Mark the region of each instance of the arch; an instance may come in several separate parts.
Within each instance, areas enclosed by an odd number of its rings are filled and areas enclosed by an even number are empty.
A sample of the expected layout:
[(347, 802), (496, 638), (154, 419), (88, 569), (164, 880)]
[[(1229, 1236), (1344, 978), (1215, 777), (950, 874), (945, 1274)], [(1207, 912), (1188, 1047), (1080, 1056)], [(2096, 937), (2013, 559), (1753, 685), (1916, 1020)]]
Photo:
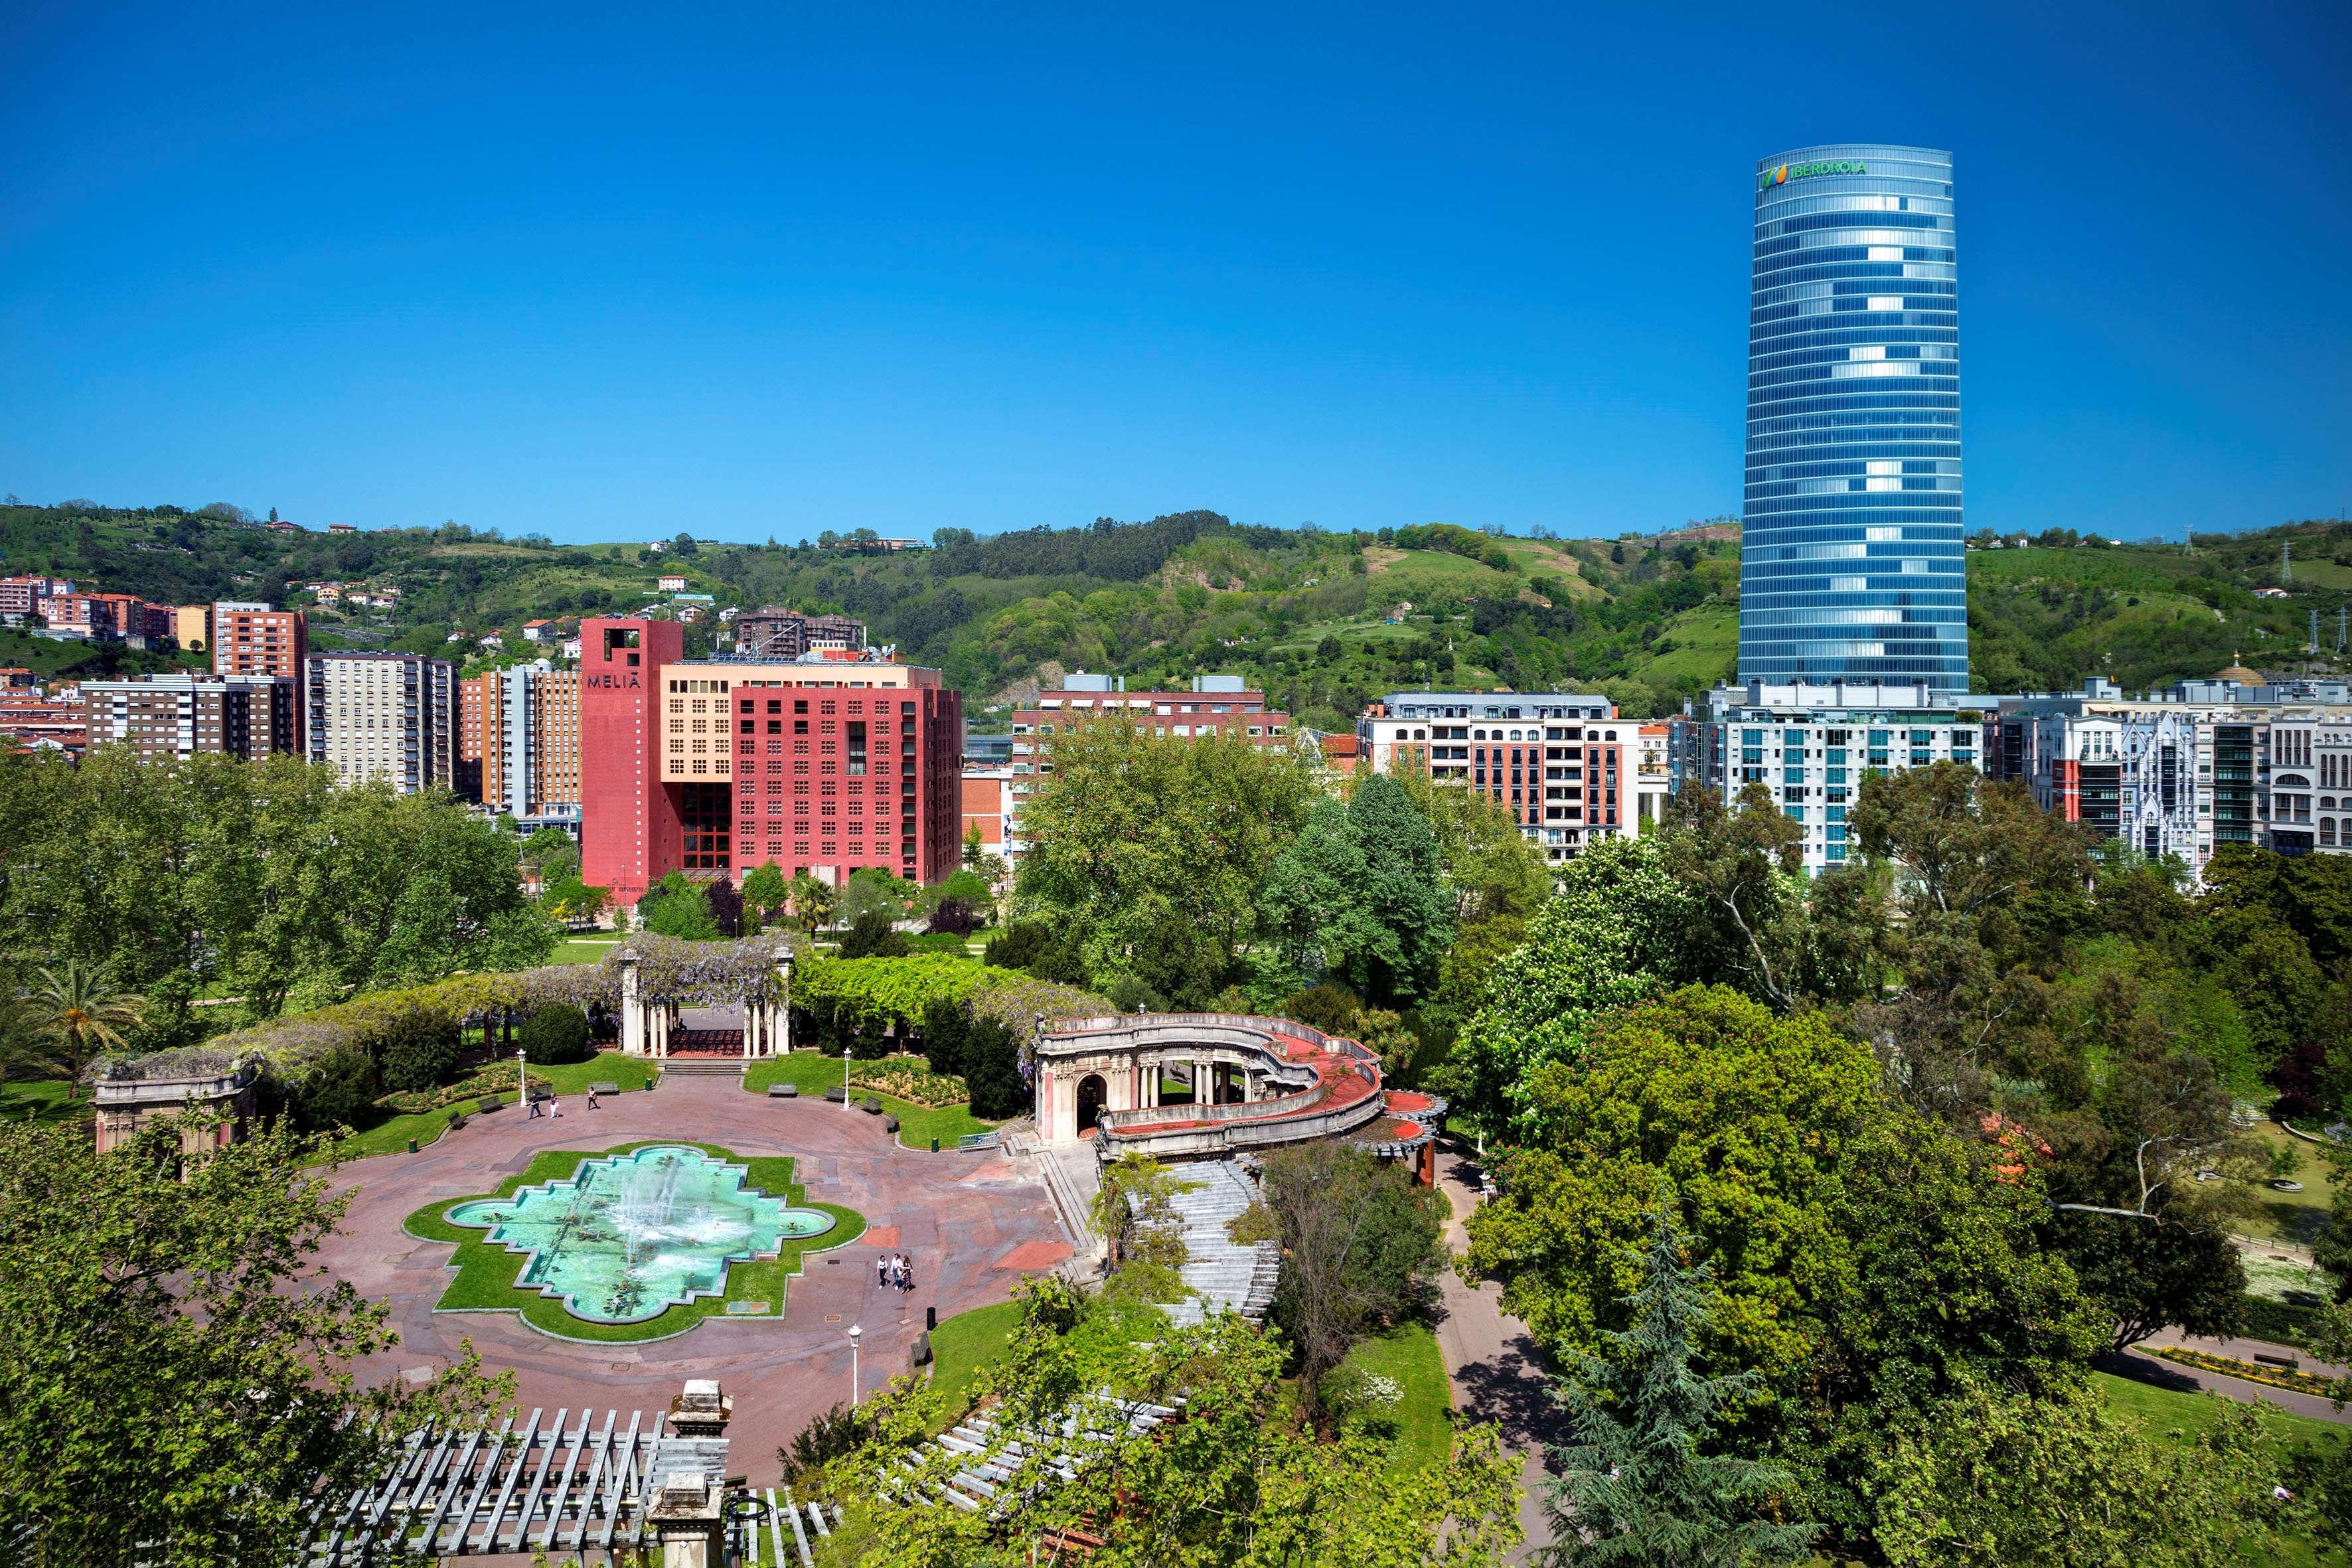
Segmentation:
[(1098, 1074), (1089, 1073), (1079, 1079), (1076, 1092), (1076, 1127), (1081, 1135), (1096, 1127), (1098, 1114), (1105, 1107), (1108, 1090), (1104, 1079)]
[(2310, 782), (2307, 778), (2296, 773), (2282, 773), (2274, 777), (2273, 788), (2310, 788)]

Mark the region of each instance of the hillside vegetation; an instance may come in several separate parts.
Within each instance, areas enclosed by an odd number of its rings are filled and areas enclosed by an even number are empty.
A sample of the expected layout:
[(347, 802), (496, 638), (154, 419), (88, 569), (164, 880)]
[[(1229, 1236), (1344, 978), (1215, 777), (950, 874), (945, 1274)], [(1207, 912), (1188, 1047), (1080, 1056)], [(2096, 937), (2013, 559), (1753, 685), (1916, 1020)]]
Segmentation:
[[(1392, 688), (1423, 684), (1605, 689), (1633, 716), (1666, 712), (1736, 670), (1738, 526), (1723, 522), (1620, 541), (1501, 537), (1443, 522), (1353, 534), (1239, 525), (1207, 510), (983, 537), (941, 528), (929, 547), (891, 553), (853, 537), (832, 547), (670, 541), (565, 546), (457, 525), (334, 534), (269, 532), (233, 507), (119, 509), (76, 501), (53, 507), (0, 506), (0, 547), (7, 572), (47, 571), (176, 603), (230, 596), (304, 602), (301, 584), (317, 579), (399, 586), (398, 610), (316, 613), (317, 644), (449, 651), (448, 634), (516, 633), (524, 620), (667, 605), (656, 577), (676, 572), (720, 605), (773, 604), (855, 614), (911, 659), (936, 666), (985, 706), (1078, 668), (1126, 675), (1133, 685), (1181, 684), (1199, 672), (1239, 672), (1310, 725), (1345, 729), (1364, 702)], [(2100, 673), (2133, 689), (2215, 670), (2236, 658), (2265, 669), (2337, 670), (2336, 613), (2352, 594), (2352, 524), (2305, 522), (2244, 535), (2198, 535), (2193, 545), (2084, 545), (2053, 531), (2032, 548), (1973, 551), (1969, 558), (1975, 684), (1990, 691), (2066, 687)], [(2284, 601), (2254, 596), (2277, 582), (2283, 544), (2297, 556)], [(2306, 610), (2321, 612), (2320, 658), (2305, 659)], [(709, 618), (689, 628), (689, 650), (707, 650), (719, 628)]]

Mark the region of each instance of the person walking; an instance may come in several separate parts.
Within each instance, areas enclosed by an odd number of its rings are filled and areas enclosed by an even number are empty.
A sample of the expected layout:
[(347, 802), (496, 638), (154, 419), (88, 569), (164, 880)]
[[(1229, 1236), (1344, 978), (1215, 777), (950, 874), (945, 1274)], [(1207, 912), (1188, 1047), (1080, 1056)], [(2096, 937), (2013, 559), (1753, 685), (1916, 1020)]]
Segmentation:
[(560, 1119), (562, 1114), (560, 1104), (560, 1099), (551, 1093), (546, 1098), (551, 1116), (555, 1119)]
[(877, 1253), (877, 1287), (886, 1287), (890, 1283), (891, 1255), (885, 1253)]
[(599, 1099), (595, 1085), (592, 1084), (587, 1087), (586, 1093), (587, 1108), (593, 1111), (600, 1109)]
[(539, 1118), (544, 1113), (541, 1103), (538, 1099), (527, 1097), (527, 1104), (526, 1120)]

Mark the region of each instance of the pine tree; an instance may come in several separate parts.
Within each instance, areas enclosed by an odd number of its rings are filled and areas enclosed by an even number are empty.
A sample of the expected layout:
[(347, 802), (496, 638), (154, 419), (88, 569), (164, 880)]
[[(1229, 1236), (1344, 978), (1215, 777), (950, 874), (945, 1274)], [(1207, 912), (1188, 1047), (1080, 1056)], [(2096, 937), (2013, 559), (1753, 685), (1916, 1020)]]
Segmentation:
[(1626, 1301), (1634, 1310), (1631, 1330), (1609, 1335), (1614, 1352), (1606, 1359), (1579, 1356), (1559, 1391), (1579, 1440), (1550, 1449), (1559, 1474), (1543, 1505), (1557, 1544), (1539, 1554), (1545, 1563), (1576, 1568), (1727, 1568), (1801, 1561), (1816, 1530), (1810, 1524), (1777, 1524), (1757, 1517), (1758, 1506), (1789, 1486), (1787, 1476), (1766, 1463), (1702, 1453), (1718, 1411), (1752, 1385), (1753, 1373), (1705, 1378), (1694, 1369), (1694, 1337), (1709, 1314), (1705, 1291), (1712, 1266), (1685, 1262), (1686, 1238), (1669, 1208), (1659, 1215), (1643, 1261), (1643, 1284)]

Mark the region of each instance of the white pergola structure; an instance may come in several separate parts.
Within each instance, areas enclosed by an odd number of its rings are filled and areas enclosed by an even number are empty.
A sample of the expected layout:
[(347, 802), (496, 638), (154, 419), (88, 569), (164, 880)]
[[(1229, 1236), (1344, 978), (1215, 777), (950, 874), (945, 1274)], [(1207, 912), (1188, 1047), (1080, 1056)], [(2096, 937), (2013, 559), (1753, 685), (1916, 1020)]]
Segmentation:
[[(1360, 1045), (1289, 1020), (1239, 1014), (1122, 1015), (1064, 1020), (1049, 1029), (1041, 1018), (1034, 1052), (1035, 1118), (1042, 1141), (1071, 1145), (1094, 1128), (1103, 1159), (1132, 1147), (1162, 1158), (1220, 1158), (1241, 1149), (1341, 1134), (1378, 1118), (1382, 1101), (1378, 1058)], [(1162, 1085), (1171, 1078), (1189, 1085), (1189, 1097), (1169, 1104)]]
[(666, 1058), (670, 1053), (672, 1038), (680, 1031), (679, 1014), (686, 1005), (740, 1006), (744, 1056), (747, 1059), (783, 1055), (791, 1050), (790, 1003), (793, 958), (790, 947), (779, 943), (771, 953), (772, 971), (749, 978), (688, 980), (660, 987), (647, 985), (642, 957), (634, 946), (624, 946), (617, 956), (620, 973), (619, 1039), (624, 1055)]

